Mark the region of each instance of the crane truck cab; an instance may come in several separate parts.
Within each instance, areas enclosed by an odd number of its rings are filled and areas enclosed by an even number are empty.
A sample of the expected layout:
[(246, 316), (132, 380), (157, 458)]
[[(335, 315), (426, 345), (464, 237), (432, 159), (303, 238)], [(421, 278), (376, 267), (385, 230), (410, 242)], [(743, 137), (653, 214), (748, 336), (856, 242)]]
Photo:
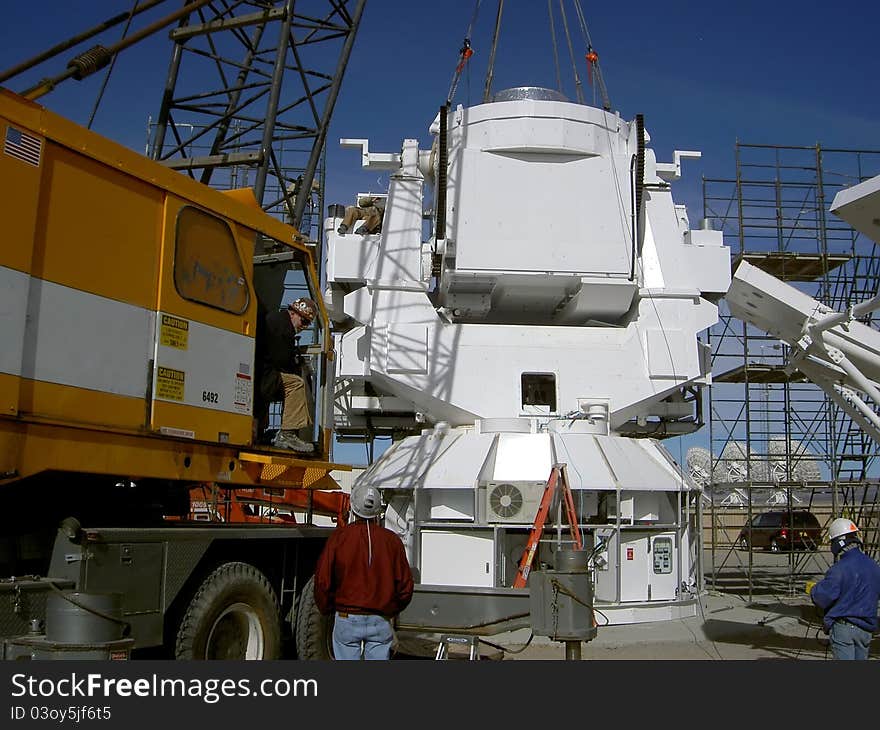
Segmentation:
[[(217, 526), (167, 522), (169, 517), (189, 514), (189, 490), (199, 483), (253, 489), (339, 489), (329, 472), (349, 467), (328, 462), (330, 431), (323, 427), (323, 389), (332, 345), (311, 248), (298, 231), (263, 212), (250, 190), (217, 191), (85, 129), (16, 94), (0, 89), (0, 198), (3, 208), (0, 254), (0, 426), (0, 575), (23, 577), (0, 581), (0, 610), (12, 628), (0, 641), (7, 656), (42, 656), (81, 647), (86, 657), (163, 644), (170, 632), (178, 655), (236, 657), (236, 644), (255, 656), (274, 657), (278, 652), (281, 614), (292, 607), (299, 575), (307, 576), (328, 532), (319, 528), (237, 526), (219, 534)], [(308, 349), (316, 377), (314, 417), (318, 446), (312, 459), (263, 446), (254, 426), (255, 339), (258, 305), (280, 307), (285, 284), (291, 280), (320, 307)], [(222, 603), (205, 605), (206, 586), (246, 585), (253, 599), (239, 624), (257, 629), (227, 645), (207, 642), (224, 610)], [(70, 631), (52, 625), (52, 605), (83, 614)]]

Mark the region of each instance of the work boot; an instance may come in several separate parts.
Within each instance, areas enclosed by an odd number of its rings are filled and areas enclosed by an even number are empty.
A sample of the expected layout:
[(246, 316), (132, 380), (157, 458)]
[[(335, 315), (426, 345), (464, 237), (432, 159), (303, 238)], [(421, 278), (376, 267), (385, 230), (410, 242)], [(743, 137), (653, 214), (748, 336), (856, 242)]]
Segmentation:
[(291, 430), (280, 430), (273, 441), (273, 445), (278, 448), (287, 449), (300, 453), (310, 453), (314, 451), (314, 444), (304, 441), (298, 437), (295, 431)]
[(361, 227), (354, 233), (357, 235), (370, 235), (370, 232), (365, 225)]
[(348, 230), (348, 226), (347, 225), (343, 223), (337, 228), (337, 232), (339, 235), (343, 235), (347, 234)]

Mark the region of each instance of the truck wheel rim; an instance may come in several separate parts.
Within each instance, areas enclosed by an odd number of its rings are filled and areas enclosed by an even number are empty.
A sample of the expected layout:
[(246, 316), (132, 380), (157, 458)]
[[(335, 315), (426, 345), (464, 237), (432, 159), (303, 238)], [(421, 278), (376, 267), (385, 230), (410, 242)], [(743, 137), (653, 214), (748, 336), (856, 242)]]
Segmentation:
[(264, 657), (265, 638), (262, 625), (256, 612), (252, 607), (244, 603), (235, 603), (224, 609), (214, 622), (208, 637), (205, 651), (207, 659), (235, 659), (258, 660)]

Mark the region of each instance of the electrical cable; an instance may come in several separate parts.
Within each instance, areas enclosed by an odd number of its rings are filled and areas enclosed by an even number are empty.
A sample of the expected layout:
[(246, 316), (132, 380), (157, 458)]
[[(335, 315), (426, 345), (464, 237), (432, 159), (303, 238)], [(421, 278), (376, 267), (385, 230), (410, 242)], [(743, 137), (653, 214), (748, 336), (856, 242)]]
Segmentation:
[[(601, 625), (606, 626), (610, 624), (610, 619), (603, 613), (592, 605), (583, 601), (582, 599), (554, 578), (551, 583), (555, 590), (570, 597), (576, 602), (584, 606), (603, 617), (607, 623)], [(527, 641), (518, 649), (514, 650), (488, 641), (478, 637), (479, 642), (496, 649), (513, 654), (518, 654), (525, 650), (534, 638), (534, 632), (531, 632)]]
[[(678, 376), (675, 367), (675, 362), (667, 333), (667, 329), (664, 325), (657, 305), (652, 294), (649, 290), (645, 298), (650, 301), (660, 329), (669, 358), (673, 381), (678, 381)], [(613, 178), (619, 204), (619, 210), (627, 240), (631, 240), (634, 234), (630, 229), (623, 212), (625, 207), (619, 180), (618, 170), (613, 153), (610, 158), (613, 174)], [(644, 283), (644, 266), (642, 260), (636, 256), (634, 260), (640, 280)], [(613, 142), (610, 131), (607, 126), (603, 125), (609, 145), (609, 150), (613, 150)], [(636, 210), (633, 214), (637, 217), (641, 211)], [(638, 322), (634, 322), (635, 326), (638, 331)]]
[[(803, 638), (805, 643), (810, 630), (813, 626), (812, 621), (808, 621), (806, 629)], [(798, 649), (793, 658), (796, 659), (801, 655), (802, 647)], [(819, 640), (818, 635), (819, 629), (817, 626), (816, 635), (816, 639), (818, 643)], [(826, 648), (826, 659), (827, 657), (827, 646)]]
[[(697, 598), (697, 602), (700, 609), (700, 613), (704, 626), (707, 622), (702, 601), (698, 594)], [(710, 641), (715, 652), (720, 660), (724, 660), (724, 658), (720, 652), (715, 641), (711, 639)], [(694, 637), (696, 643), (702, 646), (691, 628), (686, 623), (685, 625)], [(712, 655), (703, 647), (701, 648), (710, 656)]]
[[(625, 208), (615, 157), (611, 153), (610, 158), (613, 174), (612, 176), (619, 205), (619, 211), (623, 230), (628, 241), (633, 239), (635, 229), (630, 229), (629, 225), (623, 212)], [(667, 329), (664, 325), (654, 298), (649, 292), (647, 297), (650, 301), (659, 325), (669, 357), (673, 380), (677, 382), (678, 376), (675, 370), (675, 362), (667, 333)], [(591, 47), (592, 40), (586, 25), (582, 10), (577, 2), (576, 4), (579, 19), (582, 23), (582, 31)], [(633, 256), (632, 266), (638, 266), (639, 277), (644, 283), (644, 273), (643, 262), (638, 258)], [(563, 6), (560, 0), (560, 8), (562, 12), (570, 52), (573, 62), (573, 54)], [(610, 151), (614, 149), (610, 130), (607, 125), (603, 125)], [(579, 99), (583, 102), (576, 70), (575, 68), (575, 76), (578, 85)], [(633, 219), (637, 219), (641, 211), (633, 209)], [(682, 472), (682, 484), (684, 484)]]
[[(649, 290), (647, 298), (650, 302), (663, 337), (665, 346), (668, 354), (674, 382), (678, 382), (678, 377), (675, 367), (675, 363), (665, 325), (653, 296)], [(614, 156), (611, 155), (613, 177), (620, 205), (619, 210), (623, 211), (623, 200)], [(642, 259), (634, 256), (633, 265), (638, 267), (639, 280), (644, 284), (644, 265)], [(634, 234), (628, 228), (625, 216), (620, 215), (625, 229), (629, 234), (630, 239)], [(613, 149), (610, 130), (604, 126), (609, 145), (609, 149)], [(679, 468), (680, 487), (685, 487), (684, 471)], [(702, 602), (698, 599), (701, 612), (705, 624), (705, 616), (703, 612)], [(641, 210), (633, 210), (634, 219), (639, 216)], [(716, 645), (712, 642), (715, 650), (719, 657), (723, 659)], [(634, 323), (638, 331), (638, 322)]]
[(109, 621), (119, 624), (123, 627), (122, 632), (123, 638), (130, 634), (131, 626), (130, 622), (103, 612), (99, 610), (80, 603), (64, 592), (52, 581), (48, 579), (47, 583), (60, 597), (75, 606), (87, 612)]
[[(777, 602), (784, 605), (785, 603), (785, 597), (774, 590), (770, 590), (769, 593)], [(807, 629), (804, 636), (805, 640), (810, 629), (813, 625), (812, 621), (808, 621)], [(766, 617), (757, 623), (763, 627), (767, 622), (767, 617)], [(825, 659), (827, 659), (828, 645), (825, 646)], [(816, 639), (818, 643), (820, 640), (818, 634), (819, 628), (817, 628)], [(801, 652), (799, 648), (794, 657), (797, 658)]]
[(526, 642), (518, 649), (512, 649), (486, 640), (479, 637), (477, 637), (479, 643), (484, 644), (490, 647), (501, 651), (505, 653), (514, 654), (522, 653), (531, 643), (534, 637), (534, 633), (531, 632)]
[[(577, 467), (577, 464), (571, 458), (571, 453), (569, 450), (567, 444), (561, 438), (559, 442), (565, 451), (568, 458), (565, 462), (566, 466), (571, 465), (581, 481), (581, 483), (586, 483), (586, 481)], [(578, 533), (581, 539), (581, 543), (584, 544), (585, 540), (584, 533), (579, 523), (574, 526)], [(555, 439), (553, 441), (554, 445), (557, 443)], [(593, 557), (591, 553), (588, 560)]]
[[(677, 382), (679, 378), (675, 368), (675, 362), (668, 336), (667, 331), (652, 293), (648, 289), (646, 298), (650, 301), (660, 329), (669, 358), (673, 381)], [(610, 157), (613, 173), (613, 178), (619, 204), (619, 211), (621, 215), (621, 220), (628, 239), (632, 239), (634, 233), (629, 228), (626, 218), (623, 214), (624, 207), (622, 192), (619, 182), (618, 170), (613, 153)], [(634, 260), (640, 280), (644, 283), (644, 265), (641, 258), (635, 258)], [(613, 149), (613, 142), (610, 131), (607, 126), (602, 126), (605, 130), (609, 146), (609, 150)], [(681, 484), (684, 485), (684, 473), (680, 470)], [(639, 216), (640, 210), (633, 211), (635, 217)], [(637, 331), (639, 330), (638, 322), (634, 322)], [(640, 252), (642, 247), (638, 246)]]

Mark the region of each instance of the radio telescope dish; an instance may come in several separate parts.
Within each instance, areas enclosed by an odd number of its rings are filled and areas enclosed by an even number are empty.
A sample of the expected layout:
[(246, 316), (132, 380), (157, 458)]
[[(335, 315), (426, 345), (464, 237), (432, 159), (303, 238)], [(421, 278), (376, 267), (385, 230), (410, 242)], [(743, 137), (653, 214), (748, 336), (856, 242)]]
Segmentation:
[(724, 448), (715, 466), (715, 480), (719, 482), (745, 482), (748, 477), (749, 450), (745, 443), (731, 440)]
[(698, 486), (705, 489), (710, 485), (712, 474), (711, 475), (712, 468), (711, 463), (712, 459), (710, 451), (701, 447), (690, 447), (686, 454), (686, 462), (689, 475)]
[(792, 439), (787, 439), (783, 436), (771, 437), (768, 444), (771, 477), (779, 482), (788, 480), (787, 463), (790, 459), (790, 478), (794, 481), (817, 481), (822, 478), (817, 459), (802, 442)]

